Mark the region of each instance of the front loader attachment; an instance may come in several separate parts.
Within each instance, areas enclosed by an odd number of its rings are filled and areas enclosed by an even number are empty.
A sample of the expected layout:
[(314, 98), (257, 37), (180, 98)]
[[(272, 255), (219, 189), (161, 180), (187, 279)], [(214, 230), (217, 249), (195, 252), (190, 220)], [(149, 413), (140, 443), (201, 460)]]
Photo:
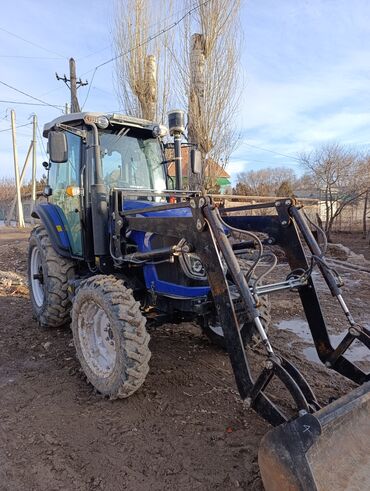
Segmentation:
[(259, 451), (258, 460), (264, 486), (267, 491), (359, 491), (370, 490), (370, 383), (368, 382), (350, 393), (313, 414), (306, 413), (291, 421), (272, 429), (264, 436)]
[[(345, 356), (350, 345), (357, 340), (370, 349), (370, 330), (354, 320), (342, 296), (340, 276), (328, 264), (303, 214), (292, 199), (281, 200), (271, 203), (254, 204), (218, 210), (209, 196), (198, 196), (194, 194), (175, 204), (162, 204), (151, 208), (151, 212), (165, 211), (173, 207), (191, 209), (175, 220), (163, 218), (158, 214), (152, 217), (142, 216), (143, 209), (136, 209), (123, 213), (122, 223), (131, 230), (167, 235), (179, 239), (179, 244), (185, 241), (191, 251), (197, 255), (204, 267), (218, 320), (221, 325), (237, 387), (245, 408), (251, 408), (276, 428), (270, 431), (263, 440), (259, 453), (259, 462), (266, 491), (370, 491), (370, 422), (370, 376)], [(260, 318), (258, 296), (283, 290), (298, 291), (318, 355), (326, 367), (336, 371), (361, 386), (323, 409), (307, 381), (294, 365), (272, 346)], [(336, 300), (346, 319), (347, 331), (339, 345), (333, 348), (312, 276), (315, 266), (319, 270), (332, 295)], [(252, 372), (249, 357), (240, 334), (241, 327), (229, 285), (235, 287), (244, 307), (244, 322), (253, 323), (265, 353), (256, 377)], [(277, 265), (277, 258), (271, 251), (264, 252), (263, 244), (282, 247), (291, 270), (285, 280), (263, 286), (260, 281)], [(275, 395), (276, 383), (279, 391), (285, 389), (291, 397), (293, 405), (288, 412), (294, 411), (296, 418), (292, 420)], [(244, 249), (254, 249), (254, 257), (248, 273), (242, 270), (236, 253)], [(273, 258), (271, 265), (254, 282), (250, 280), (261, 259)], [(275, 209), (275, 215), (246, 215), (245, 213), (268, 208)], [(113, 215), (120, 216), (120, 208), (116, 206)], [(122, 234), (117, 230), (118, 241)], [(307, 244), (304, 249), (301, 239)]]

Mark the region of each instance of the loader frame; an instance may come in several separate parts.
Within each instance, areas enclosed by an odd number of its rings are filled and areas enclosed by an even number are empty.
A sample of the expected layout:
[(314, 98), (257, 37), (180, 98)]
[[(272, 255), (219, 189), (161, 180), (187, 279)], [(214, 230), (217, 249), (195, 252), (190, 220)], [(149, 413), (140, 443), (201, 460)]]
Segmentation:
[[(337, 348), (332, 347), (320, 303), (310, 274), (304, 282), (287, 281), (264, 288), (266, 292), (295, 286), (298, 291), (319, 358), (328, 367), (359, 384), (370, 380), (370, 375), (342, 356), (354, 340), (358, 339), (370, 349), (370, 331), (354, 322), (343, 299), (337, 278), (326, 264), (319, 246), (296, 202), (292, 199), (278, 200), (274, 202), (228, 208), (218, 210), (211, 197), (192, 192), (170, 191), (171, 195), (177, 195), (177, 202), (173, 204), (167, 203), (150, 207), (150, 213), (156, 216), (142, 216), (143, 211), (148, 212), (148, 208), (122, 211), (122, 201), (135, 191), (117, 188), (112, 190), (110, 196), (114, 251), (120, 253), (120, 237), (128, 230), (147, 232), (186, 240), (194, 252), (199, 256), (206, 271), (215, 306), (223, 331), (230, 360), (239, 393), (246, 407), (251, 407), (272, 425), (279, 425), (288, 419), (272, 401), (265, 395), (264, 390), (274, 377), (279, 378), (291, 395), (299, 413), (313, 413), (321, 407), (307, 381), (293, 364), (273, 350), (259, 320), (256, 304), (227, 236), (227, 227), (237, 229), (239, 233), (258, 232), (268, 235), (267, 243), (280, 246), (284, 250), (292, 271), (308, 271), (310, 267), (301, 239), (305, 242), (310, 251), (312, 264), (317, 264), (331, 292), (337, 299), (350, 325), (347, 333)], [(257, 378), (253, 380), (248, 360), (239, 331), (239, 327), (227, 279), (222, 265), (221, 256), (244, 302), (247, 317), (255, 322), (266, 351), (264, 367)], [(169, 210), (175, 208), (190, 208), (192, 215), (175, 218), (158, 216), (157, 212)], [(275, 209), (276, 215), (260, 216), (244, 214), (255, 209)], [(147, 258), (171, 255), (171, 250), (154, 250), (147, 254)], [(148, 195), (168, 197), (169, 192), (148, 191)]]

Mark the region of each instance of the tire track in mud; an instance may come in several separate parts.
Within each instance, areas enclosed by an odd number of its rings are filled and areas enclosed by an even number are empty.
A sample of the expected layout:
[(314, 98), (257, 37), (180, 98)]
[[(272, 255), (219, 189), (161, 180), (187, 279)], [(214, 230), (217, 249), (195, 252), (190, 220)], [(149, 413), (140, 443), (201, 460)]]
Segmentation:
[[(29, 300), (25, 293), (7, 291), (0, 299), (0, 380), (1, 394), (0, 417), (0, 490), (18, 489), (42, 490), (171, 490), (176, 489), (223, 490), (240, 489), (262, 491), (257, 462), (257, 451), (260, 439), (270, 427), (251, 411), (244, 411), (238, 395), (227, 355), (212, 345), (192, 326), (184, 324), (179, 326), (165, 325), (157, 330), (151, 329), (151, 369), (142, 389), (126, 400), (109, 401), (96, 394), (86, 382), (75, 356), (71, 333), (67, 330), (40, 330), (32, 319)], [(294, 344), (296, 351), (292, 353), (290, 333), (271, 329), (272, 344), (301, 369), (323, 402), (348, 390), (352, 385), (342, 378), (304, 359), (299, 344)], [(14, 270), (24, 275), (25, 267), (22, 257), (27, 247), (27, 241), (0, 248), (1, 270)], [(273, 322), (298, 315), (299, 305), (289, 293), (274, 301)], [(350, 301), (356, 304), (358, 294), (365, 304), (361, 307), (364, 315), (369, 315), (370, 307), (361, 293), (360, 285), (354, 287)], [(331, 319), (337, 320), (337, 312), (326, 296), (323, 301)], [(257, 365), (263, 357), (258, 347), (252, 363)]]
[[(198, 346), (199, 338), (190, 338), (183, 332), (160, 337), (160, 330), (153, 334), (153, 370), (142, 390), (127, 400), (113, 402), (102, 399), (87, 385), (75, 359), (69, 330), (41, 331), (31, 318), (28, 300), (25, 296), (1, 297), (2, 311), (16, 310), (22, 313), (2, 326), (5, 356), (0, 358), (1, 364), (15, 381), (8, 388), (0, 416), (7, 414), (8, 420), (5, 433), (18, 444), (9, 466), (16, 470), (6, 476), (7, 489), (23, 489), (27, 482), (28, 489), (117, 489), (117, 483), (121, 483), (119, 489), (234, 489), (238, 486), (248, 490), (251, 483), (257, 482), (256, 444), (243, 444), (247, 431), (239, 422), (239, 406), (228, 393), (229, 387), (222, 379), (233, 377), (224, 368), (214, 371), (220, 359), (225, 360), (225, 355), (216, 352), (202, 340), (200, 356)], [(181, 392), (192, 389), (202, 397), (189, 397)], [(232, 424), (234, 428), (231, 434), (225, 431)], [(26, 470), (24, 474), (18, 472), (18, 467)], [(199, 359), (206, 354), (207, 362)], [(208, 362), (214, 357), (215, 364)]]

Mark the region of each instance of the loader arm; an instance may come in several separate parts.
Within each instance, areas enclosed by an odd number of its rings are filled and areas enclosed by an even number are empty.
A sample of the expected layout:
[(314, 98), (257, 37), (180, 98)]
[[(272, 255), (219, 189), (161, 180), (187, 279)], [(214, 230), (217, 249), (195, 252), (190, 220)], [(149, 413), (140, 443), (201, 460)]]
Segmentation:
[[(150, 208), (156, 216), (140, 217), (142, 210), (131, 210), (126, 215), (117, 208), (114, 214), (123, 216), (127, 229), (153, 233), (185, 239), (199, 256), (205, 268), (215, 304), (223, 329), (231, 364), (239, 392), (246, 405), (254, 409), (273, 425), (281, 424), (286, 418), (272, 401), (265, 395), (264, 390), (274, 377), (278, 378), (288, 390), (296, 404), (297, 411), (315, 412), (319, 406), (314, 394), (302, 374), (288, 361), (274, 351), (262, 326), (258, 314), (255, 301), (237, 260), (227, 235), (228, 229), (237, 229), (240, 234), (247, 234), (252, 231), (268, 233), (270, 243), (282, 246), (285, 252), (292, 270), (308, 270), (309, 266), (298, 233), (300, 231), (309, 248), (317, 254), (321, 253), (315, 240), (309, 232), (302, 216), (292, 200), (279, 201), (263, 204), (263, 208), (274, 208), (277, 215), (265, 216), (250, 216), (240, 215), (241, 212), (262, 207), (262, 205), (251, 205), (223, 210), (224, 220), (209, 197), (195, 196), (188, 195), (183, 201), (172, 206), (177, 208), (181, 207), (191, 209), (191, 215), (177, 218), (174, 222), (170, 217), (160, 218), (157, 211), (168, 210), (172, 205), (161, 205)], [(369, 374), (364, 372), (343, 356), (345, 350), (334, 359), (337, 351), (332, 347), (318, 298), (311, 277), (308, 275), (306, 283), (299, 286), (298, 290), (318, 354), (321, 360), (330, 367), (358, 384), (369, 380)], [(254, 321), (266, 351), (265, 367), (254, 382), (248, 361), (239, 332), (240, 328), (235, 312), (226, 276), (222, 265), (221, 256), (245, 304), (246, 316)], [(341, 296), (341, 292), (332, 273), (322, 259), (319, 265), (322, 273), (334, 296)], [(353, 337), (361, 340), (368, 346), (368, 333), (365, 328), (361, 328), (361, 335), (349, 334)], [(351, 323), (348, 329), (354, 329)], [(233, 216), (236, 211), (239, 215)]]
[[(189, 195), (174, 206), (190, 208), (192, 215), (176, 219), (175, 223), (169, 218), (135, 216), (135, 209), (127, 216), (115, 210), (124, 220), (127, 229), (169, 235), (186, 241), (199, 256), (204, 266), (224, 335), (237, 387), (246, 408), (250, 407), (276, 428), (267, 433), (263, 440), (259, 453), (259, 464), (266, 491), (331, 491), (369, 490), (370, 482), (368, 455), (370, 451), (370, 390), (369, 375), (343, 356), (353, 340), (358, 339), (369, 348), (369, 331), (354, 321), (344, 300), (336, 276), (327, 265), (319, 247), (297, 206), (293, 200), (225, 209), (221, 215), (209, 196)], [(292, 271), (303, 270), (306, 276), (298, 285), (298, 290), (318, 355), (326, 365), (362, 386), (351, 393), (321, 409), (311, 388), (301, 373), (290, 362), (274, 351), (259, 318), (257, 302), (242, 272), (228, 237), (230, 231), (236, 231), (243, 240), (247, 241), (251, 232), (262, 232), (268, 235), (268, 243), (279, 245), (284, 249)], [(264, 366), (255, 380), (252, 376), (247, 354), (240, 335), (240, 330), (225, 272), (225, 265), (244, 302), (247, 317), (254, 321), (266, 352)], [(311, 275), (314, 263), (318, 266), (332, 294), (337, 300), (349, 325), (347, 334), (336, 349), (332, 346)], [(279, 379), (291, 395), (295, 405), (295, 416), (291, 420), (266, 394), (266, 388), (274, 378)], [(261, 207), (276, 209), (276, 216), (244, 216), (242, 212)], [(311, 269), (304, 251), (299, 233), (311, 252)], [(271, 285), (265, 290), (275, 291), (286, 286), (282, 283)], [(154, 213), (168, 208), (170, 204), (151, 208)], [(340, 472), (333, 472), (333, 465), (339, 466)]]

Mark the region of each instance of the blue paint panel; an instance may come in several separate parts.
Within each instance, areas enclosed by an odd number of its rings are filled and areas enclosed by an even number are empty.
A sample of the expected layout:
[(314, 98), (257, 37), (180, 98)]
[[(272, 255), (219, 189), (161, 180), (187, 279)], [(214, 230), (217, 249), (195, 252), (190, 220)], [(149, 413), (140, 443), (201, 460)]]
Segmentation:
[[(159, 293), (182, 297), (193, 298), (203, 296), (207, 296), (210, 291), (209, 286), (193, 287), (189, 287), (164, 281), (158, 279), (157, 273), (155, 265), (146, 265), (144, 268), (144, 276), (147, 289), (153, 289), (157, 293)], [(146, 212), (141, 214), (141, 216), (164, 217), (191, 217), (191, 211), (188, 207), (183, 209), (179, 208), (157, 212)], [(145, 233), (141, 232), (133, 231), (130, 236), (137, 245), (140, 252), (150, 251), (152, 249), (150, 246), (151, 239), (145, 241)], [(134, 200), (128, 200), (123, 203), (123, 210), (149, 208), (160, 205), (160, 203)]]
[[(66, 225), (63, 212), (58, 206), (53, 204), (47, 203), (40, 203), (40, 207), (45, 211), (50, 218), (53, 223), (62, 247), (70, 250), (70, 244), (68, 235), (66, 229)], [(62, 228), (61, 232), (57, 230), (57, 226)]]

